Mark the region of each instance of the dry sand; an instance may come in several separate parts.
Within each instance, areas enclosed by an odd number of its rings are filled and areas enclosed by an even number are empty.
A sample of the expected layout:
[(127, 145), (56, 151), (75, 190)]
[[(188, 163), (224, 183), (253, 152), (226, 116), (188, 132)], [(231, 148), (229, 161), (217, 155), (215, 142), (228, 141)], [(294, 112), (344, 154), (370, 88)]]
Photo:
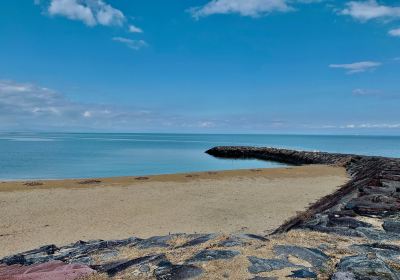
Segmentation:
[(131, 236), (146, 237), (171, 233), (217, 232), (230, 233), (235, 232), (268, 233), (297, 212), (303, 210), (311, 203), (322, 197), (331, 193), (348, 180), (344, 168), (315, 165), (288, 168), (224, 171), (139, 177), (105, 178), (95, 182), (88, 181), (84, 184), (79, 184), (82, 180), (43, 181), (38, 184), (25, 185), (25, 182), (0, 182), (0, 257), (35, 248), (47, 244), (67, 244), (78, 240), (127, 238)]

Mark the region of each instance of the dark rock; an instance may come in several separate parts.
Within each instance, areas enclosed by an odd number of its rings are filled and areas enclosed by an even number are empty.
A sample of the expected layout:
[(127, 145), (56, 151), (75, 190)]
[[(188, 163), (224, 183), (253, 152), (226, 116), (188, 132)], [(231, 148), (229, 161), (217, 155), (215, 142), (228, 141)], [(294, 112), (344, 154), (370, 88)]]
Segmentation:
[[(372, 257), (368, 255), (359, 255), (355, 256), (351, 256), (343, 258), (338, 265), (335, 275), (339, 272), (350, 273), (354, 273), (355, 279), (376, 280), (380, 279), (385, 280), (397, 280), (398, 278), (396, 274), (384, 261), (377, 257)], [(340, 279), (337, 275), (335, 279)]]
[(396, 198), (390, 196), (382, 195), (366, 195), (359, 197), (355, 198), (348, 202), (345, 209), (350, 209), (360, 215), (369, 216), (378, 216), (385, 217), (400, 211), (400, 204)]
[(248, 272), (255, 274), (262, 272), (267, 272), (275, 270), (278, 270), (289, 267), (298, 267), (287, 260), (277, 259), (264, 259), (252, 256), (251, 256), (247, 258), (249, 260), (251, 264), (248, 268)]
[(170, 246), (167, 242), (175, 236), (173, 235), (169, 235), (165, 236), (157, 236), (146, 239), (139, 241), (136, 245), (137, 248), (141, 249), (145, 249), (157, 247), (168, 247)]
[(325, 264), (330, 258), (324, 253), (320, 250), (319, 249), (303, 247), (286, 245), (278, 245), (274, 247), (274, 252), (275, 250), (276, 254), (288, 258), (289, 255), (291, 255), (306, 261), (313, 265), (315, 267), (323, 267)]
[(336, 234), (351, 237), (365, 237), (365, 235), (356, 230), (347, 228), (345, 227), (334, 227), (316, 226), (307, 226), (305, 227), (311, 230), (325, 233)]
[(233, 236), (231, 236), (226, 239), (221, 241), (218, 245), (220, 247), (229, 247), (242, 246), (246, 243), (244, 242), (238, 238)]
[(89, 179), (87, 180), (86, 180), (78, 182), (78, 184), (97, 184), (102, 182), (99, 180), (93, 179)]
[(397, 189), (400, 188), (400, 180), (398, 177), (397, 180), (381, 180), (382, 185), (386, 187), (389, 187)]
[(147, 265), (142, 265), (139, 267), (139, 271), (143, 273), (146, 273), (150, 271), (150, 267)]
[(254, 239), (265, 242), (269, 240), (263, 236), (258, 235), (254, 234), (241, 234), (237, 235), (239, 238), (250, 239)]
[(385, 220), (383, 224), (383, 226), (384, 230), (388, 232), (392, 232), (400, 234), (400, 221), (398, 220)]
[(357, 228), (357, 232), (361, 233), (363, 236), (369, 239), (376, 241), (392, 240), (396, 240), (400, 239), (400, 235), (396, 234), (397, 233), (386, 232), (382, 230), (379, 230), (371, 228), (367, 228), (359, 227), (361, 228)]
[(366, 254), (371, 253), (376, 255), (384, 260), (389, 259), (387, 260), (398, 261), (398, 257), (400, 256), (400, 246), (390, 244), (378, 243), (374, 243), (370, 244), (357, 244), (350, 246), (350, 249), (354, 250), (360, 253)]
[(198, 253), (187, 261), (189, 263), (196, 262), (209, 261), (225, 259), (230, 259), (240, 254), (238, 251), (222, 250), (203, 250)]
[(204, 243), (212, 239), (217, 235), (213, 234), (205, 234), (203, 235), (197, 236), (197, 237), (187, 242), (182, 245), (177, 247), (178, 248), (180, 248), (194, 246)]
[(331, 280), (357, 280), (352, 272), (342, 272), (338, 271), (340, 272), (335, 272), (332, 277)]
[(317, 278), (317, 274), (313, 272), (306, 269), (302, 269), (298, 270), (292, 271), (292, 274), (287, 277), (296, 278)]
[(162, 266), (156, 269), (155, 268), (154, 275), (155, 275), (157, 280), (180, 280), (191, 279), (195, 278), (199, 276), (203, 273), (202, 269), (193, 265), (172, 265), (168, 266)]
[(164, 254), (160, 254), (158, 255), (154, 255), (136, 258), (135, 259), (118, 261), (114, 262), (108, 263), (101, 265), (92, 266), (92, 268), (99, 272), (106, 273), (110, 276), (114, 276), (118, 273), (125, 270), (130, 267), (137, 266), (149, 263), (159, 263), (162, 261), (166, 260), (165, 256)]
[(337, 217), (333, 216), (329, 218), (328, 226), (331, 227), (338, 227), (336, 226), (343, 227), (347, 227), (353, 229), (355, 229), (359, 227), (372, 227), (372, 225), (368, 223), (360, 221), (356, 219), (349, 217)]

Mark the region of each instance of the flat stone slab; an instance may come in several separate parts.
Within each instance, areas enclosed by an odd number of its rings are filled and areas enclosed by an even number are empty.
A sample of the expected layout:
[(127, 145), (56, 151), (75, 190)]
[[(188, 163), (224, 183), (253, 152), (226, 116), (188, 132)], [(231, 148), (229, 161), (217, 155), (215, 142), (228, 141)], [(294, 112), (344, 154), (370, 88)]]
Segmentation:
[(158, 268), (154, 271), (154, 275), (155, 275), (157, 280), (180, 280), (193, 279), (198, 277), (203, 273), (203, 269), (200, 268), (193, 265), (170, 265), (166, 266), (163, 266)]
[(298, 267), (287, 260), (281, 259), (265, 259), (252, 256), (248, 257), (248, 261), (249, 260), (251, 264), (248, 268), (249, 273), (257, 274), (263, 272), (269, 272), (274, 270), (278, 270), (289, 267)]
[(231, 259), (240, 254), (238, 251), (224, 250), (203, 250), (188, 260), (187, 259), (187, 263), (198, 262), (210, 261), (217, 260), (226, 260)]
[(359, 255), (355, 256), (345, 257), (340, 261), (337, 267), (337, 271), (332, 278), (339, 280), (340, 273), (347, 273), (347, 277), (350, 273), (355, 276), (355, 279), (370, 279), (395, 280), (399, 280), (398, 276), (394, 270), (393, 270), (380, 258), (367, 255)]
[(383, 224), (383, 228), (385, 231), (395, 233), (400, 234), (400, 221), (398, 220), (385, 220)]
[(317, 274), (309, 270), (305, 269), (302, 269), (298, 270), (292, 271), (292, 274), (287, 277), (294, 278), (309, 278), (313, 279), (317, 278)]
[(323, 267), (330, 258), (324, 253), (320, 250), (315, 248), (311, 248), (295, 246), (285, 245), (278, 245), (274, 247), (274, 249), (275, 253), (279, 256), (283, 256), (287, 258), (291, 255), (308, 262), (314, 267)]
[(217, 235), (215, 234), (202, 234), (204, 235), (200, 235), (187, 242), (182, 245), (177, 247), (177, 248), (181, 248), (194, 246), (205, 243), (206, 242), (212, 239)]

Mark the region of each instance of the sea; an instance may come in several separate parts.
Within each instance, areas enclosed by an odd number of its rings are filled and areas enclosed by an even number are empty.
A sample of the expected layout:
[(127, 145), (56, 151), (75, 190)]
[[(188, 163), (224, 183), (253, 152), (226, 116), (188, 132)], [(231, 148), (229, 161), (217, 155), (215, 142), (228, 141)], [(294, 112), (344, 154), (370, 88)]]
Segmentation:
[(0, 133), (0, 180), (54, 179), (71, 178), (85, 178), (163, 174), (219, 170), (225, 170), (255, 168), (274, 168), (286, 166), (280, 163), (256, 160), (219, 159), (208, 155), (204, 151), (216, 146), (235, 145), (244, 145), (264, 147), (275, 147), (302, 150), (334, 152), (393, 157), (400, 157), (400, 136), (364, 136), (298, 135), (210, 134), (155, 134), (127, 133)]

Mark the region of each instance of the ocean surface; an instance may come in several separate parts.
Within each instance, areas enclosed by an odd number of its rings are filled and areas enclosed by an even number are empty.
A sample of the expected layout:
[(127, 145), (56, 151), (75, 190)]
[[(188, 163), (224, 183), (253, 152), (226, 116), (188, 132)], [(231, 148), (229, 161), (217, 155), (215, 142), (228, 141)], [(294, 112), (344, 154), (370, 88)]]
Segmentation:
[(116, 134), (76, 133), (0, 133), (0, 180), (25, 179), (89, 178), (95, 177), (128, 176), (175, 173), (214, 170), (223, 170), (249, 168), (271, 168), (284, 166), (278, 163), (255, 160), (242, 160), (220, 159), (214, 158), (204, 153), (207, 149), (221, 145), (236, 145), (269, 146), (285, 148), (371, 155), (395, 157), (400, 157), (400, 137), (392, 136), (315, 136), (293, 135), (225, 135), (193, 134)]

